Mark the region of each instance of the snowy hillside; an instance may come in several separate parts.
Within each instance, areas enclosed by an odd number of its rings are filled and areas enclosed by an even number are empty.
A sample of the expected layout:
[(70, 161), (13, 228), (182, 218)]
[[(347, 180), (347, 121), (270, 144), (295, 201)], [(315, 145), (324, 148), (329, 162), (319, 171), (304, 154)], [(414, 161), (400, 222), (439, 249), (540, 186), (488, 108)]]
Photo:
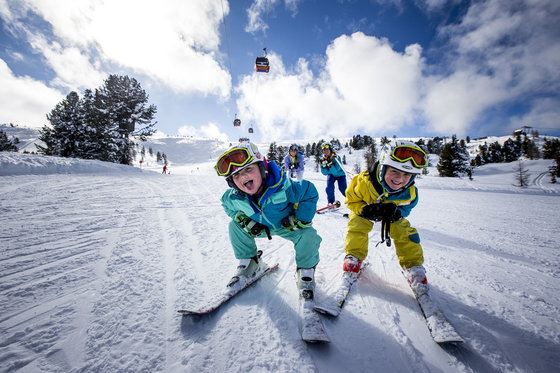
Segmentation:
[[(0, 152), (0, 235), (2, 242), (0, 261), (0, 372), (503, 372), (560, 372), (560, 298), (560, 260), (558, 255), (560, 186), (550, 184), (546, 171), (551, 161), (525, 161), (532, 178), (528, 189), (515, 188), (513, 164), (488, 165), (476, 170), (474, 180), (439, 178), (435, 169), (418, 180), (420, 201), (409, 219), (420, 232), (432, 294), (466, 342), (459, 346), (442, 347), (433, 342), (413, 296), (399, 270), (393, 247), (375, 246), (380, 237), (377, 226), (372, 232), (367, 267), (337, 319), (322, 318), (332, 342), (327, 345), (307, 345), (299, 339), (293, 247), (281, 238), (257, 240), (267, 262), (279, 262), (281, 267), (214, 313), (205, 317), (180, 317), (176, 309), (196, 306), (225, 286), (237, 265), (227, 235), (228, 218), (218, 202), (227, 184), (211, 170), (215, 156), (229, 144), (188, 138), (181, 146), (174, 140), (158, 139), (171, 162), (171, 175), (162, 175), (160, 166), (134, 167), (17, 153)], [(316, 216), (313, 223), (323, 239), (317, 271), (317, 301), (323, 300), (333, 293), (341, 271), (346, 220), (339, 212)], [(319, 206), (326, 204), (326, 177), (314, 172), (310, 160), (304, 176), (315, 184), (320, 194)], [(350, 165), (362, 156), (361, 152), (345, 153)]]

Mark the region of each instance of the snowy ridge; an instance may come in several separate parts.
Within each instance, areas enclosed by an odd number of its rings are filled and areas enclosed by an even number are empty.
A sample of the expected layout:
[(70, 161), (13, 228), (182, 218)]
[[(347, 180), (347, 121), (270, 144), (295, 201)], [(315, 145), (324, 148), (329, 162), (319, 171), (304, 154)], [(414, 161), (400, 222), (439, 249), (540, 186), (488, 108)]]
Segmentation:
[[(409, 218), (421, 235), (431, 294), (466, 342), (461, 347), (443, 348), (433, 342), (413, 295), (399, 270), (394, 249), (379, 244), (379, 227), (370, 234), (369, 266), (355, 285), (338, 319), (322, 318), (331, 342), (329, 346), (302, 343), (298, 328), (298, 300), (292, 244), (279, 238), (257, 241), (267, 263), (280, 263), (279, 268), (207, 317), (185, 318), (175, 312), (180, 307), (194, 306), (222, 290), (237, 266), (227, 234), (228, 219), (218, 201), (227, 185), (211, 171), (211, 155), (194, 163), (175, 164), (169, 176), (133, 167), (15, 153), (0, 153), (2, 175), (0, 179), (0, 236), (2, 240), (0, 263), (0, 371), (43, 372), (139, 372), (241, 372), (367, 372), (560, 372), (560, 299), (560, 260), (558, 256), (560, 200), (557, 187), (542, 176), (548, 161), (525, 161), (534, 182), (525, 190), (513, 186), (513, 164), (487, 165), (475, 172), (474, 180), (438, 178), (434, 171), (418, 180), (420, 201)], [(336, 214), (317, 215), (312, 223), (323, 239), (317, 271), (317, 299), (325, 299), (337, 289), (342, 264), (347, 220)], [(319, 205), (326, 205), (326, 178), (308, 165), (304, 176), (315, 184), (320, 194)], [(361, 156), (361, 152), (346, 153), (350, 165)], [(180, 151), (189, 152), (188, 143)]]

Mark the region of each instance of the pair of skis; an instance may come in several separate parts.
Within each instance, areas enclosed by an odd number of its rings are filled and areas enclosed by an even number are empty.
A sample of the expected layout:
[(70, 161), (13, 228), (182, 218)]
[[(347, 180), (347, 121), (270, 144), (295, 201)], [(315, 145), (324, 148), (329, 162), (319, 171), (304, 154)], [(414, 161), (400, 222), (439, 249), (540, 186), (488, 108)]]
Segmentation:
[[(441, 309), (432, 299), (429, 294), (427, 285), (422, 284), (416, 287), (409, 284), (424, 317), (428, 328), (433, 339), (436, 343), (441, 344), (462, 343), (464, 341), (446, 317)], [(353, 285), (362, 273), (368, 262), (364, 262), (358, 273), (347, 272), (343, 272), (342, 283), (332, 299), (326, 303), (315, 305), (314, 310), (320, 313), (335, 317), (339, 315)]]
[[(302, 340), (311, 343), (328, 343), (330, 340), (325, 330), (319, 313), (335, 317), (339, 315), (352, 287), (368, 265), (365, 261), (358, 273), (343, 272), (341, 285), (330, 300), (321, 304), (316, 304), (313, 299), (300, 298), (299, 312), (300, 316), (300, 325)], [(422, 285), (415, 287), (411, 285), (411, 288), (425, 319), (427, 326), (434, 341), (439, 344), (460, 343), (465, 342), (446, 317), (441, 309), (432, 299), (429, 294), (427, 285)], [(233, 297), (269, 273), (278, 268), (278, 264), (269, 266), (260, 261), (261, 265), (251, 278), (239, 281), (205, 305), (196, 309), (181, 309), (177, 311), (185, 316), (192, 315), (201, 315), (210, 313), (214, 311)]]
[[(279, 264), (268, 266), (261, 259), (259, 267), (253, 276), (249, 278), (241, 278), (231, 286), (227, 287), (225, 291), (202, 306), (194, 309), (179, 309), (178, 312), (185, 316), (201, 315), (208, 314), (214, 311), (238, 294), (269, 273), (277, 269)], [(313, 300), (300, 297), (300, 301), (299, 308), (301, 336), (305, 342), (314, 343), (328, 343), (330, 340), (325, 330), (319, 314), (314, 311), (315, 304)]]

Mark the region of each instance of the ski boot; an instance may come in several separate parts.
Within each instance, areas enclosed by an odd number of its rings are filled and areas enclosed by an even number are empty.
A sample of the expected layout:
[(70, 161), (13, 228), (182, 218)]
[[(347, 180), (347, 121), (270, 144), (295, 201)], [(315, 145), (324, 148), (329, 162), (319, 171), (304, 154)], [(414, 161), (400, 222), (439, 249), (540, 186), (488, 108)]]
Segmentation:
[(306, 299), (313, 300), (314, 296), (315, 283), (314, 278), (314, 274), (315, 268), (297, 268), (297, 282), (298, 288), (300, 292), (300, 297)]
[(361, 260), (353, 255), (349, 254), (345, 256), (345, 257), (343, 265), (343, 271), (348, 272), (358, 273), (360, 271), (362, 263), (362, 260)]
[(255, 275), (259, 268), (259, 258), (263, 251), (259, 251), (257, 255), (251, 258), (247, 259), (240, 259), (236, 274), (232, 277), (227, 286), (231, 287), (237, 283), (238, 283), (241, 278), (249, 279)]
[(415, 292), (419, 294), (424, 293), (428, 291), (428, 284), (425, 269), (422, 265), (415, 266), (408, 268), (403, 268), (403, 272), (408, 282)]

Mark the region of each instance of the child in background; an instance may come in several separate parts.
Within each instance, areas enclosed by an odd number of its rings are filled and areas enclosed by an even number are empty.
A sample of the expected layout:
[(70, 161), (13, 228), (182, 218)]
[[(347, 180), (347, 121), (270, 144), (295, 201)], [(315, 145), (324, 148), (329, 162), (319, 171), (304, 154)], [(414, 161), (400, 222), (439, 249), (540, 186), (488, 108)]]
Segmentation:
[(335, 203), (335, 182), (338, 183), (339, 190), (343, 196), (346, 196), (347, 183), (345, 170), (342, 167), (339, 159), (330, 143), (325, 143), (322, 147), (323, 156), (320, 160), (320, 165), (321, 173), (327, 176), (327, 185), (326, 190), (328, 205)]
[(292, 144), (289, 149), (289, 153), (284, 159), (284, 171), (288, 174), (290, 178), (295, 178), (299, 181), (303, 180), (304, 166), (304, 157), (303, 153), (299, 152), (297, 144)]

